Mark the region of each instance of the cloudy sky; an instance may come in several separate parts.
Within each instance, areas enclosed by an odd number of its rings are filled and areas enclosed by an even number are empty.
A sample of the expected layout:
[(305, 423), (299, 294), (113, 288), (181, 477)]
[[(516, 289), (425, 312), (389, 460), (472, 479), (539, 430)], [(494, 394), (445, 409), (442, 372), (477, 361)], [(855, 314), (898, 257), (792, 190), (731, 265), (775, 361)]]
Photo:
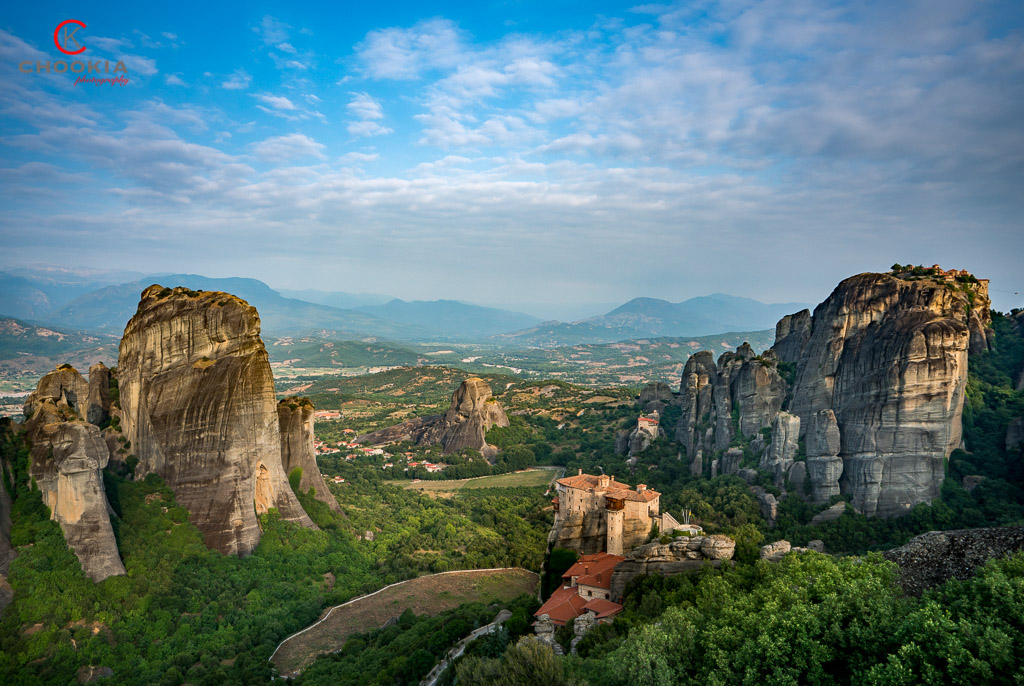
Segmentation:
[[(722, 1), (653, 5), (549, 0), (544, 2), (442, 3), (256, 3), (92, 4), (72, 9), (18, 2), (0, 12), (0, 269), (36, 263), (260, 278), (274, 287), (383, 292), (407, 299), (451, 298), (539, 311), (542, 304), (618, 303), (640, 295), (676, 300), (718, 291), (770, 301), (820, 301), (845, 275), (888, 268), (894, 261), (965, 267), (990, 279), (997, 308), (1024, 304), (1024, 3), (946, 0), (912, 2)], [(124, 61), (128, 85), (75, 84), (78, 74), (40, 71), (35, 64), (59, 61)], [(58, 53), (53, 30), (67, 18), (86, 24), (73, 36), (86, 50), (73, 58)]]

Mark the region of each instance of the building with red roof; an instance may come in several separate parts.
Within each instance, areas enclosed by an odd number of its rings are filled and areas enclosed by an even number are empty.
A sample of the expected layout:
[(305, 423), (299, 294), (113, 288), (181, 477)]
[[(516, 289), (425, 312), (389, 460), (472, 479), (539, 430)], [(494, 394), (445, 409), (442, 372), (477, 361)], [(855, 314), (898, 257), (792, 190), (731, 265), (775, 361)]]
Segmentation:
[(617, 555), (645, 542), (653, 524), (660, 521), (659, 513), (660, 493), (646, 488), (646, 484), (638, 484), (635, 490), (627, 484), (616, 482), (613, 476), (583, 474), (581, 469), (577, 475), (556, 480), (556, 497), (552, 502), (555, 512), (554, 528), (559, 532), (564, 527), (570, 530), (604, 531), (604, 540), (561, 540), (556, 535), (556, 545), (573, 548), (585, 553), (605, 552)]
[(622, 610), (622, 606), (610, 600), (610, 588), (612, 575), (616, 566), (626, 558), (605, 553), (582, 555), (578, 561), (563, 574), (563, 585), (554, 592), (535, 614), (538, 618), (546, 613), (556, 626), (563, 626), (572, 620), (588, 612), (592, 612), (598, 621), (606, 621), (612, 618)]

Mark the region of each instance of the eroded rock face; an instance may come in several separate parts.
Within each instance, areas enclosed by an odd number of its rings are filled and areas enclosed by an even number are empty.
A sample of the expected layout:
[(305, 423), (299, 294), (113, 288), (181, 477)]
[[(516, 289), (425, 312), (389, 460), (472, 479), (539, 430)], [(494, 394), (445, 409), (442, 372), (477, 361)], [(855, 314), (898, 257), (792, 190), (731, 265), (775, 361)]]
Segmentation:
[(111, 405), (110, 395), (111, 371), (103, 363), (98, 363), (89, 368), (88, 391), (88, 397), (85, 420), (97, 426), (110, 417)]
[(805, 309), (797, 313), (783, 317), (776, 325), (775, 343), (773, 349), (781, 361), (789, 363), (796, 363), (802, 356), (810, 336), (811, 328), (811, 312)]
[(643, 412), (661, 412), (669, 404), (673, 401), (673, 395), (671, 389), (667, 384), (659, 382), (651, 382), (642, 389), (639, 395), (639, 403), (640, 407)]
[(798, 455), (799, 448), (800, 418), (787, 412), (779, 412), (772, 423), (772, 438), (769, 446), (762, 456), (759, 466), (773, 475), (776, 484), (784, 483)]
[(812, 501), (816, 503), (826, 503), (832, 496), (840, 494), (839, 480), (843, 472), (844, 466), (843, 459), (839, 457), (840, 445), (840, 435), (835, 415), (831, 408), (811, 414), (805, 440), (807, 454), (806, 467), (811, 486)]
[(110, 453), (99, 429), (84, 420), (88, 412), (89, 385), (79, 373), (69, 366), (65, 365), (43, 377), (25, 403), (26, 420), (24, 427), (30, 447), (29, 474), (36, 482), (54, 520), (58, 522), (70, 548), (74, 551), (87, 575), (96, 582), (111, 576), (125, 574), (125, 569), (120, 559), (109, 516), (111, 510), (105, 494), (101, 471), (107, 465)]
[[(749, 438), (753, 437), (763, 428), (770, 426), (779, 412), (785, 395), (785, 382), (777, 371), (778, 358), (770, 351), (757, 357), (748, 344), (743, 344), (734, 352), (723, 353), (716, 365), (709, 351), (702, 351), (690, 357), (684, 368), (678, 401), (682, 408), (682, 414), (676, 428), (676, 439), (686, 447), (687, 454), (692, 461), (700, 451), (706, 455), (728, 449), (736, 435), (736, 430)], [(732, 458), (724, 458), (720, 468), (721, 473), (735, 473)], [(737, 413), (737, 421), (734, 426), (733, 415), (734, 407)]]
[(78, 557), (87, 575), (96, 582), (111, 576), (125, 574), (125, 569), (120, 559), (109, 517), (109, 507), (104, 490), (101, 469), (106, 466), (109, 453), (98, 429), (87, 422), (61, 422), (52, 439), (53, 458), (39, 465), (33, 456), (32, 474), (43, 493), (44, 499), (51, 509), (53, 518), (60, 524), (69, 546)]
[(617, 602), (621, 600), (623, 592), (630, 581), (640, 575), (655, 574), (670, 576), (675, 574), (697, 572), (705, 565), (709, 564), (716, 567), (733, 558), (735, 550), (735, 541), (726, 535), (679, 537), (666, 544), (654, 542), (637, 547), (627, 554), (626, 559), (615, 566), (610, 586), (610, 597)]
[(441, 444), (444, 454), (457, 452), (464, 449), (473, 449), (483, 451), (487, 449), (485, 437), (487, 431), (494, 426), (506, 427), (510, 424), (504, 411), (493, 397), (490, 387), (484, 380), (477, 377), (472, 377), (465, 380), (453, 394), (450, 407), (437, 421), (426, 427), (416, 442), (421, 445)]
[(1024, 548), (1024, 527), (992, 527), (927, 533), (916, 537), (903, 546), (884, 552), (882, 556), (900, 566), (900, 584), (907, 593), (919, 595), (927, 588), (939, 585), (952, 578), (965, 579), (970, 578), (978, 568), (990, 559), (1003, 557)]
[[(808, 433), (808, 475), (817, 501), (834, 494), (837, 473), (840, 492), (851, 495), (854, 507), (870, 516), (891, 516), (905, 513), (912, 505), (937, 498), (943, 474), (943, 459), (961, 443), (961, 412), (966, 381), (968, 348), (974, 329), (987, 323), (989, 302), (986, 282), (960, 286), (931, 279), (909, 280), (886, 274), (863, 274), (844, 280), (814, 312), (809, 336), (798, 363), (790, 410), (801, 418), (801, 429)], [(837, 453), (833, 453), (834, 432), (823, 438), (825, 447), (812, 450), (812, 435), (817, 440), (815, 417), (825, 409), (833, 412), (840, 445)], [(963, 289), (972, 290), (973, 301)]]
[(63, 403), (82, 419), (87, 417), (87, 407), (89, 392), (89, 384), (75, 368), (66, 364), (47, 374), (38, 382), (36, 390), (32, 392), (26, 401), (24, 408), (25, 417), (29, 418), (33, 416), (39, 404), (48, 399), (52, 400), (56, 403)]
[(239, 298), (221, 292), (197, 292), (182, 288), (168, 289), (155, 284), (143, 291), (138, 310), (127, 326), (120, 345), (119, 378), (124, 430), (139, 460), (136, 474), (158, 473), (174, 491), (178, 502), (190, 511), (190, 520), (202, 531), (207, 545), (226, 554), (249, 554), (260, 538), (256, 515), (276, 506), (283, 519), (313, 527), (288, 484), (281, 460), (281, 440), (272, 373), (260, 334), (260, 319), (255, 309)]
[(314, 444), (314, 405), (308, 398), (291, 396), (282, 400), (277, 405), (281, 438), (281, 461), (286, 474), (290, 475), (294, 469), (299, 468), (303, 471), (299, 484), (300, 490), (304, 493), (313, 487), (317, 499), (323, 502), (336, 512), (341, 511), (337, 500), (331, 493), (317, 465)]

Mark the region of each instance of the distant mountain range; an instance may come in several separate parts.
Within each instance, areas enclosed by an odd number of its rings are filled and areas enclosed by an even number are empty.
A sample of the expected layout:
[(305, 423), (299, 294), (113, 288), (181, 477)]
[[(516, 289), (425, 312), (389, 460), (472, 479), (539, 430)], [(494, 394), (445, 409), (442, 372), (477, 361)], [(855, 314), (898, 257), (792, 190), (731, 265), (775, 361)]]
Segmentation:
[(457, 301), (447, 300), (406, 302), (397, 298), (383, 305), (365, 306), (356, 309), (388, 320), (414, 326), (437, 329), (451, 333), (458, 332), (466, 338), (482, 338), (534, 326), (541, 322), (539, 318), (526, 314), (499, 309), (468, 304)]
[[(313, 290), (285, 292), (306, 298), (288, 297), (259, 280), (244, 278), (213, 278), (189, 274), (142, 275), (136, 272), (106, 272), (52, 268), (30, 268), (0, 272), (0, 314), (50, 326), (119, 335), (136, 310), (141, 290), (152, 284), (231, 292), (258, 308), (264, 332), (270, 336), (309, 335), (331, 339), (382, 339), (417, 342), (477, 342), (509, 348), (548, 347), (609, 343), (646, 338), (710, 336), (730, 332), (771, 329), (779, 318), (806, 307), (803, 303), (766, 304), (747, 298), (716, 294), (675, 303), (652, 298), (636, 298), (602, 315), (570, 323), (547, 321), (524, 313), (449, 300), (404, 301), (377, 294), (354, 294)], [(135, 277), (128, 281), (111, 281), (127, 277)]]
[(384, 304), (392, 300), (393, 296), (374, 293), (352, 293), (311, 289), (295, 290), (277, 289), (280, 294), (284, 296), (316, 304), (325, 305), (341, 309), (346, 309), (364, 306)]
[(610, 343), (620, 341), (662, 337), (700, 337), (736, 331), (774, 329), (775, 323), (784, 316), (808, 307), (805, 303), (765, 304), (752, 299), (716, 293), (708, 296), (697, 297), (678, 303), (652, 298), (636, 298), (606, 314), (572, 323), (546, 322), (534, 327), (496, 337), (506, 344), (521, 347), (556, 347), (569, 345)]
[(36, 326), (16, 318), (0, 317), (0, 374), (45, 373), (60, 364), (69, 363), (84, 373), (96, 362), (103, 362), (109, 366), (117, 363), (119, 338), (113, 335), (93, 334), (64, 328), (60, 329)]

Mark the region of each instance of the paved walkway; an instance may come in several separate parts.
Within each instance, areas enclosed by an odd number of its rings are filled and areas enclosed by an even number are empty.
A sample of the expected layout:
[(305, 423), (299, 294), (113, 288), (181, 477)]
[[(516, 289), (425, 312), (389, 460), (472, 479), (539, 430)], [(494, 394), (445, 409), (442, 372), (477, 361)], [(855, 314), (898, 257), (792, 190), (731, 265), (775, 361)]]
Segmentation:
[(420, 682), (420, 686), (435, 686), (437, 680), (452, 661), (460, 657), (469, 643), (486, 634), (496, 631), (506, 620), (510, 618), (512, 613), (507, 610), (502, 610), (491, 623), (475, 630), (453, 647), (442, 662), (435, 666), (427, 676)]

